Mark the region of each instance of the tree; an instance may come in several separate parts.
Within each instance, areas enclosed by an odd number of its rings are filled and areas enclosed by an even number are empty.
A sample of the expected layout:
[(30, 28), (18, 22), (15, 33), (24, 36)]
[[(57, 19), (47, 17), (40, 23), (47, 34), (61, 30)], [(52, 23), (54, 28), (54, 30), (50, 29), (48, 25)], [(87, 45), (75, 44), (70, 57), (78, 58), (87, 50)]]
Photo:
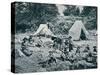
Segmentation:
[(64, 12), (64, 15), (67, 16), (74, 15), (75, 16), (79, 16), (80, 13), (78, 8), (75, 7), (77, 6), (74, 6), (66, 5), (66, 9), (67, 8)]
[(41, 23), (46, 23), (48, 20), (50, 22), (51, 21), (57, 16), (58, 12), (56, 6), (53, 4), (45, 4), (33, 3), (17, 2), (19, 3), (15, 3), (15, 11), (16, 9), (15, 13), (16, 19), (15, 17), (16, 25), (16, 29), (17, 31), (21, 31), (25, 32), (26, 29), (29, 29), (30, 31), (31, 27), (33, 27), (33, 31), (35, 26), (35, 30), (39, 25)]
[(86, 26), (86, 28), (91, 29), (97, 29), (97, 7), (91, 7), (85, 6), (81, 15), (82, 16), (86, 17), (87, 20), (85, 21), (87, 21)]

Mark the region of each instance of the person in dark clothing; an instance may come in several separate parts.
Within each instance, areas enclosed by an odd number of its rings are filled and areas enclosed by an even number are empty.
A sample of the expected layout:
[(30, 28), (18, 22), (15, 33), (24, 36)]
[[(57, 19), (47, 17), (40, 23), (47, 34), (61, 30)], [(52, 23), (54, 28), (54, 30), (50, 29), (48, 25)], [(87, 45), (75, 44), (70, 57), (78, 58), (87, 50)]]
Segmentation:
[(68, 51), (69, 47), (68, 49), (68, 40), (67, 39), (63, 39), (62, 46), (62, 52), (64, 53), (65, 57), (66, 60), (68, 56), (69, 51), (68, 53)]
[(80, 49), (80, 46), (78, 46), (75, 53), (75, 60), (77, 61), (82, 60)]
[(38, 43), (37, 45), (36, 43), (36, 47), (40, 47), (42, 46)]
[(62, 61), (65, 61), (65, 54), (63, 52), (60, 57)]
[(25, 49), (27, 49), (28, 39), (25, 37), (23, 40), (23, 41), (21, 45), (22, 51)]
[(28, 48), (28, 39), (25, 37), (23, 40), (22, 44), (21, 45), (21, 51), (27, 56), (33, 55), (32, 54), (32, 50), (31, 52)]
[(28, 39), (30, 44), (32, 44), (34, 41), (33, 37), (34, 36), (30, 35), (29, 39)]
[(50, 25), (48, 21), (47, 24), (48, 28), (50, 28)]
[(69, 45), (69, 51), (73, 50), (73, 46), (70, 42)]
[(89, 45), (87, 43), (87, 45), (84, 50), (84, 52), (88, 52), (90, 49)]
[(80, 53), (80, 46), (78, 46), (76, 52), (76, 53)]
[(96, 52), (97, 52), (97, 47), (95, 46), (93, 46), (93, 51)]
[(62, 39), (57, 37), (53, 37), (51, 38), (54, 42), (54, 43), (53, 47), (59, 49), (61, 49), (62, 41)]
[(88, 49), (86, 50), (90, 50), (90, 48), (88, 44), (86, 48)]
[(49, 51), (49, 56), (48, 54), (49, 60), (48, 58), (48, 63), (51, 67), (51, 63), (55, 62), (56, 64), (56, 58), (54, 56), (52, 51)]
[(73, 50), (73, 44), (72, 37), (70, 35), (68, 39), (69, 41), (69, 51)]
[(65, 39), (65, 42), (64, 42), (67, 47), (68, 44), (68, 39)]

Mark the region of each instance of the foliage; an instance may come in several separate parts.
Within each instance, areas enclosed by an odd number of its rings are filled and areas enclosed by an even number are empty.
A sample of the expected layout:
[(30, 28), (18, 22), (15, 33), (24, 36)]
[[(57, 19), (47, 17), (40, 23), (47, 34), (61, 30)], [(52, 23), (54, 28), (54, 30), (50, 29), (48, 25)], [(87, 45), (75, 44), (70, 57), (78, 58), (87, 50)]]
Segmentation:
[(55, 5), (54, 4), (50, 5), (48, 4), (44, 4), (34, 3), (36, 4), (30, 3), (16, 3), (15, 6), (16, 12), (15, 16), (16, 16), (15, 20), (16, 18), (16, 27), (17, 25), (16, 30), (21, 30), (25, 31), (26, 29), (30, 29), (32, 26), (33, 30), (36, 28), (38, 28), (39, 24), (44, 23), (46, 23), (48, 21), (52, 21), (55, 16), (56, 18), (57, 13), (57, 9)]
[[(85, 6), (84, 8), (84, 12), (81, 14), (85, 14), (83, 15), (87, 17), (86, 28), (91, 29), (97, 29), (97, 8), (95, 7), (88, 7), (88, 10)], [(86, 11), (88, 12), (85, 12)]]
[[(41, 23), (45, 23), (49, 22), (50, 24), (50, 30), (55, 34), (64, 34), (68, 33), (69, 28), (71, 27), (75, 20), (78, 20), (74, 17), (81, 17), (87, 29), (97, 29), (97, 8), (95, 7), (83, 6), (83, 9), (81, 13), (80, 12), (78, 8), (75, 7), (77, 6), (67, 5), (63, 5), (67, 8), (63, 11), (64, 16), (60, 16), (60, 14), (59, 14), (57, 6), (54, 4), (47, 4), (33, 3), (17, 2), (15, 4), (15, 17), (16, 31), (17, 33), (21, 33), (30, 31), (31, 32), (35, 32), (38, 28)], [(69, 16), (68, 18), (70, 19), (66, 19), (67, 16)], [(71, 22), (66, 22), (69, 21)]]

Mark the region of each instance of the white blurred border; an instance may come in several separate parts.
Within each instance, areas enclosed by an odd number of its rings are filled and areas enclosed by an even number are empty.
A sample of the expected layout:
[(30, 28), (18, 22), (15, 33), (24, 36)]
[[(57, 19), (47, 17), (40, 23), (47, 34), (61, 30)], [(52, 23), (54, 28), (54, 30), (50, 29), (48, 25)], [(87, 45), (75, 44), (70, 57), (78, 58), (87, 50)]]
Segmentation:
[[(55, 75), (55, 74), (60, 75), (65, 75), (67, 74), (74, 75), (72, 74), (76, 75), (74, 74), (81, 75), (79, 74), (84, 75), (99, 75), (100, 66), (99, 62), (100, 64), (100, 45), (99, 47), (100, 43), (100, 25), (99, 27), (100, 23), (100, 1), (98, 0), (1, 0), (0, 3), (0, 75), (12, 75), (14, 74), (10, 72), (10, 60), (11, 62), (10, 57), (11, 52), (10, 48), (11, 44), (10, 46), (11, 36), (11, 14), (10, 10), (11, 12), (10, 8), (11, 10), (10, 6), (11, 2), (18, 1), (30, 2), (43, 3), (63, 4), (74, 5), (78, 5), (93, 6), (97, 6), (98, 8), (98, 35), (99, 33), (98, 38), (98, 66), (99, 64), (98, 69), (80, 70), (75, 70), (67, 71), (51, 72), (34, 73), (27, 73), (23, 75), (33, 75), (31, 74), (36, 75), (52, 75), (50, 74)], [(23, 74), (18, 74), (21, 75)]]

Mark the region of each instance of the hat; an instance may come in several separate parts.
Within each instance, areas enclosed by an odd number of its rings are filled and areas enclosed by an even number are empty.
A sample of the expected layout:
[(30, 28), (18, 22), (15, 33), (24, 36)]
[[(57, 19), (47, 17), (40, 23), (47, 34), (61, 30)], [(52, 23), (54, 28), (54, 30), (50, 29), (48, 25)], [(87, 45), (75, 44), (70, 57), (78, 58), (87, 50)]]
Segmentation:
[(72, 38), (70, 35), (69, 38)]
[(53, 51), (49, 51), (49, 53), (53, 53)]
[(96, 46), (93, 46), (93, 48), (96, 48)]
[(81, 46), (76, 47), (79, 49), (80, 47)]
[(33, 35), (30, 35), (30, 37), (33, 37)]
[(26, 37), (23, 39), (23, 41), (28, 40)]

